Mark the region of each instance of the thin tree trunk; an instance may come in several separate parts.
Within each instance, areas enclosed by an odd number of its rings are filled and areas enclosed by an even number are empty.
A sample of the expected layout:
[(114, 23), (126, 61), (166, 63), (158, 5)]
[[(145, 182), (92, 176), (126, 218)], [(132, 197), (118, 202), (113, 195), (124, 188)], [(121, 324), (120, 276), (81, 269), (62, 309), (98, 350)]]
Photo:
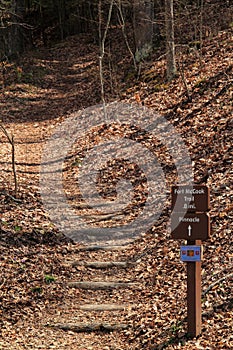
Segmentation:
[(165, 0), (165, 13), (166, 33), (166, 48), (167, 68), (167, 77), (169, 81), (173, 79), (176, 74), (175, 52), (174, 27), (173, 3), (173, 0)]
[(152, 0), (134, 0), (134, 28), (135, 42), (136, 50), (135, 57), (137, 62), (139, 62), (147, 57), (150, 53), (152, 49), (154, 29), (154, 8)]
[(99, 66), (99, 71), (101, 90), (101, 97), (103, 108), (105, 120), (107, 120), (106, 109), (105, 93), (104, 88), (104, 80), (103, 65), (103, 61), (105, 53), (105, 43), (111, 19), (114, 0), (111, 1), (109, 8), (108, 17), (106, 25), (104, 32), (102, 37), (102, 1), (100, 0), (98, 5), (99, 23), (99, 37), (100, 47)]
[(0, 123), (0, 128), (6, 137), (9, 142), (11, 146), (11, 152), (12, 160), (11, 158), (12, 164), (12, 169), (14, 180), (14, 192), (15, 198), (17, 198), (18, 188), (18, 184), (16, 171), (15, 154), (15, 147), (14, 136), (9, 135), (9, 134), (5, 127)]

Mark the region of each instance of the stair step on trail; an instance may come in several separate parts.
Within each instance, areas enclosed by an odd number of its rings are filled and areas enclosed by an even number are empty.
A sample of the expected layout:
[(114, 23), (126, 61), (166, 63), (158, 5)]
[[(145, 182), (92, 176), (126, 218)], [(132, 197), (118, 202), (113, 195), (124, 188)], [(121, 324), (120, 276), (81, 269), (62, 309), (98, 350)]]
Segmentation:
[(131, 327), (127, 324), (123, 323), (113, 323), (113, 324), (101, 322), (95, 322), (97, 323), (92, 323), (88, 324), (84, 323), (64, 323), (48, 324), (45, 326), (55, 328), (67, 331), (80, 332), (90, 332), (103, 331), (107, 331), (112, 332), (110, 331), (124, 330), (129, 328)]
[(97, 251), (121, 251), (126, 250), (130, 247), (126, 245), (116, 245), (102, 246), (98, 246), (90, 245), (92, 246), (87, 246), (81, 247), (76, 250), (78, 252), (83, 252), (88, 251), (86, 252)]
[(125, 268), (132, 267), (137, 264), (135, 262), (127, 261), (115, 261), (117, 262), (111, 261), (93, 261), (89, 262), (81, 261), (67, 261), (66, 264), (69, 264), (74, 267), (83, 266), (88, 267), (86, 268), (101, 269), (115, 268), (113, 267), (120, 268)]
[(79, 306), (80, 310), (85, 311), (94, 311), (92, 312), (99, 311), (123, 311), (132, 309), (135, 307), (132, 303), (132, 305), (128, 304), (84, 304)]
[[(47, 326), (56, 329), (73, 332), (83, 333), (98, 332), (109, 332), (126, 330), (132, 327), (131, 322), (124, 322), (122, 319), (127, 312), (137, 307), (132, 303), (119, 304), (115, 303), (106, 303), (106, 300), (99, 304), (97, 296), (94, 300), (86, 300), (78, 306), (80, 312), (79, 319), (81, 316), (81, 322), (73, 320), (58, 320), (58, 323), (52, 322), (45, 325)], [(137, 290), (141, 289), (141, 285), (142, 284), (130, 281), (127, 277), (122, 281), (121, 276), (117, 281), (115, 276), (115, 281), (105, 281), (105, 269), (113, 269), (115, 275), (116, 273), (116, 269), (122, 269), (133, 268), (138, 262), (129, 260), (123, 261), (99, 260), (85, 261), (85, 257), (81, 260), (69, 260), (64, 262), (64, 264), (74, 267), (82, 266), (86, 268), (88, 274), (88, 269), (97, 269), (102, 270), (98, 272), (102, 277), (99, 276), (99, 280), (89, 280), (67, 281), (66, 285), (71, 288), (75, 288), (85, 290), (104, 290), (118, 290), (122, 289)], [(94, 255), (99, 252), (97, 255), (102, 255), (105, 253), (123, 251), (129, 249), (129, 246), (122, 245), (122, 246), (111, 245), (107, 246), (93, 246), (80, 247), (72, 253), (89, 252), (94, 252)], [(116, 315), (120, 316), (119, 322), (116, 321)], [(95, 320), (96, 316), (95, 312), (101, 312)], [(90, 316), (93, 321), (89, 322)], [(111, 320), (109, 322), (106, 318)], [(84, 320), (87, 318), (86, 323)]]
[(72, 282), (68, 282), (68, 284), (67, 285), (72, 288), (76, 288), (90, 290), (101, 290), (120, 289), (130, 289), (139, 287), (139, 283), (129, 282), (109, 282), (103, 281), (105, 282), (89, 281), (74, 281)]

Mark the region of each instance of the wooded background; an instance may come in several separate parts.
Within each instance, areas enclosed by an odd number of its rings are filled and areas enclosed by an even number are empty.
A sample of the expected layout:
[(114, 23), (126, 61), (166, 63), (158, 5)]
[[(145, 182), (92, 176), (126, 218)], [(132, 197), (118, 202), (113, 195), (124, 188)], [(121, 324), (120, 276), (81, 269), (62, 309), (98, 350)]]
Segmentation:
[[(134, 41), (132, 51), (136, 56), (137, 61), (143, 59), (151, 48), (155, 48), (164, 44), (166, 40), (166, 6), (172, 5), (173, 1), (153, 0), (94, 0), (90, 1), (82, 0), (0, 0), (0, 60), (12, 59), (29, 47), (41, 45), (48, 46), (51, 42), (62, 40), (68, 36), (81, 33), (89, 33), (95, 42), (99, 40), (99, 29), (103, 30), (108, 18), (109, 10), (112, 3), (111, 26), (120, 26), (125, 29), (125, 33), (133, 33)], [(214, 36), (218, 31), (223, 30), (232, 25), (232, 0), (174, 0), (174, 34), (176, 45), (193, 45), (200, 46), (203, 39)], [(148, 44), (145, 49), (145, 43)]]

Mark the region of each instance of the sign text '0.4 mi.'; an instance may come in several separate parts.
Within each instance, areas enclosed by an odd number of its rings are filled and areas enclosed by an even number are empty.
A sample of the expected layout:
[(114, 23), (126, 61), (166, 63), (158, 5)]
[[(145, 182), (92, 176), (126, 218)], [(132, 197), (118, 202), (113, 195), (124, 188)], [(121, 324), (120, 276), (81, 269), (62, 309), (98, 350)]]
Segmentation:
[(179, 185), (181, 186), (172, 186), (171, 192), (172, 196), (172, 211), (174, 208), (176, 212), (184, 212), (188, 211), (193, 212), (204, 212), (210, 210), (210, 201), (209, 188), (204, 185), (185, 186)]

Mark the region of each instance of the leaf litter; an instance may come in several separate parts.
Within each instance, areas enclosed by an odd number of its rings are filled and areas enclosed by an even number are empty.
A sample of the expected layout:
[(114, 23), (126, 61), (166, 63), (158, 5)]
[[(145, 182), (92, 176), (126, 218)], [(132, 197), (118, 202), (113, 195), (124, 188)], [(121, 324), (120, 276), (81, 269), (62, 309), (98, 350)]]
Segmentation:
[[(22, 70), (22, 80), (17, 79), (13, 62), (7, 67), (8, 83), (2, 88), (0, 100), (2, 122), (15, 137), (16, 149), (16, 162), (19, 186), (18, 202), (14, 200), (10, 159), (10, 149), (5, 138), (1, 134), (0, 215), (0, 251), (1, 290), (0, 295), (1, 335), (0, 348), (5, 349), (132, 349), (231, 349), (233, 345), (233, 325), (232, 320), (233, 298), (232, 292), (233, 282), (231, 273), (233, 261), (232, 228), (233, 210), (232, 166), (233, 160), (232, 137), (232, 32), (228, 31), (220, 34), (205, 46), (200, 67), (194, 54), (182, 55), (186, 87), (180, 76), (172, 82), (164, 84), (165, 61), (156, 59), (142, 63), (141, 75), (139, 80), (126, 76), (124, 70), (115, 73), (115, 81), (106, 86), (106, 97), (108, 101), (119, 98), (151, 107), (172, 122), (184, 139), (192, 158), (196, 183), (205, 183), (210, 187), (211, 199), (211, 237), (204, 245), (204, 260), (202, 265), (203, 311), (203, 327), (201, 336), (197, 339), (188, 339), (186, 332), (186, 267), (179, 260), (179, 242), (170, 241), (167, 226), (170, 213), (170, 199), (157, 225), (132, 243), (122, 252), (83, 252), (77, 248), (81, 247), (59, 233), (43, 208), (39, 192), (39, 174), (41, 153), (45, 142), (56, 126), (74, 111), (99, 103), (98, 47), (93, 44), (86, 45), (86, 37), (73, 37), (64, 41), (64, 45), (24, 55), (17, 64)], [(57, 321), (98, 321), (99, 313), (84, 313), (78, 306), (87, 302), (97, 303), (128, 303), (130, 307), (124, 312), (102, 313), (103, 320), (128, 322), (132, 327), (115, 335), (111, 333), (78, 334), (51, 329), (44, 325)], [(116, 164), (112, 163), (99, 180), (99, 187), (105, 197), (114, 199), (117, 179), (123, 176), (130, 176), (135, 182), (135, 204), (126, 213), (132, 221), (146, 199), (146, 181), (135, 165), (127, 175), (127, 163)], [(96, 280), (100, 277), (109, 280), (140, 282), (140, 288), (136, 290), (95, 292), (68, 289), (65, 282), (73, 280)], [(80, 205), (82, 200), (74, 182), (79, 162), (85, 154), (85, 142), (76, 146), (67, 161), (64, 176), (67, 196), (73, 205)], [(136, 266), (125, 270), (109, 269), (102, 275), (95, 271), (81, 266), (72, 267), (64, 263), (67, 259), (85, 261), (113, 260), (136, 261)], [(136, 132), (113, 128), (113, 130), (93, 130), (89, 140), (97, 144), (102, 137), (115, 132), (128, 137)], [(162, 154), (168, 186), (176, 182), (176, 175), (170, 158), (164, 150)], [(32, 62), (43, 68), (30, 82), (27, 72)], [(148, 143), (156, 150), (158, 145), (146, 135), (136, 134), (136, 141)], [(125, 60), (125, 72), (130, 65), (130, 59), (116, 41), (115, 43)], [(102, 218), (93, 225), (110, 225), (115, 218)], [(81, 212), (90, 215), (90, 209), (82, 206)], [(115, 56), (116, 64), (122, 64)], [(205, 294), (210, 285), (214, 286)], [(211, 55), (207, 45), (211, 46)]]

